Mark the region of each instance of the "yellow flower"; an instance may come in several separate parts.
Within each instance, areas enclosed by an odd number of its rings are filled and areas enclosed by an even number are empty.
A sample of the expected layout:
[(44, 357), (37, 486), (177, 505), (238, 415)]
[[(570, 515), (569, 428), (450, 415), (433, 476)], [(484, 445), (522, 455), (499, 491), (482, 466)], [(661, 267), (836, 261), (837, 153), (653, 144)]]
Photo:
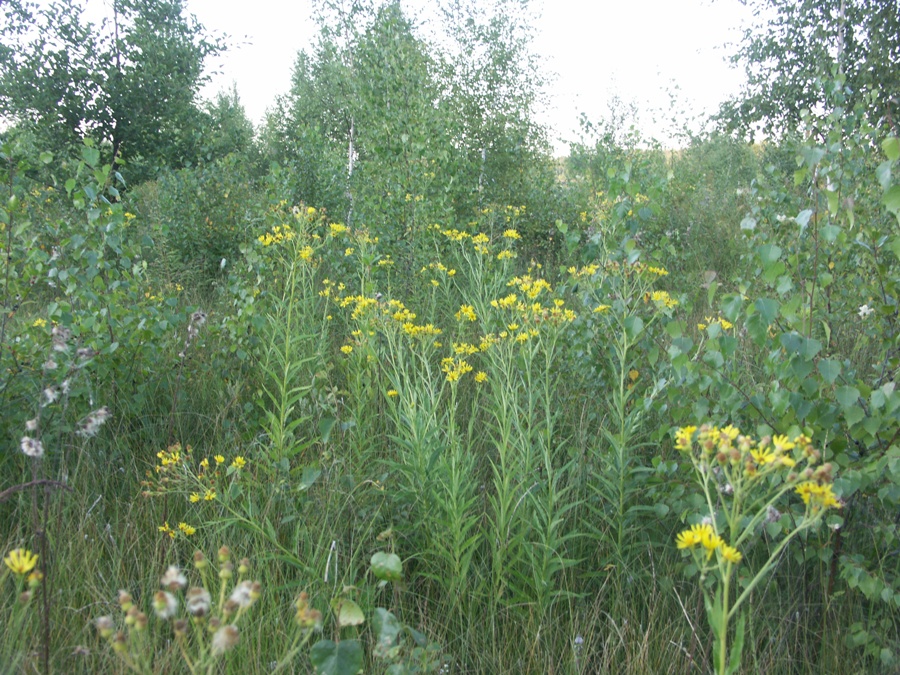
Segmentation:
[(465, 319), (472, 322), (477, 321), (477, 317), (473, 305), (461, 305), (459, 310), (454, 317), (459, 321)]
[(690, 450), (692, 437), (697, 428), (696, 426), (688, 426), (679, 429), (676, 433), (676, 440), (675, 447), (679, 450)]
[(601, 304), (594, 308), (593, 313), (603, 313), (609, 310), (611, 305)]
[(635, 369), (631, 369), (628, 373), (628, 375), (629, 379), (633, 382), (637, 380), (639, 376), (639, 371)]
[(186, 536), (191, 536), (196, 533), (196, 529), (184, 522), (180, 522), (178, 525), (178, 529)]
[(4, 562), (9, 569), (16, 575), (23, 576), (31, 571), (35, 566), (38, 559), (37, 555), (25, 549), (18, 548), (13, 550), (4, 558)]
[(814, 508), (823, 507), (841, 508), (841, 504), (837, 499), (832, 490), (832, 486), (829, 484), (820, 485), (811, 481), (807, 481), (802, 483), (795, 488), (795, 492), (800, 495), (804, 503), (808, 505), (812, 505)]
[(795, 443), (789, 441), (787, 435), (775, 435), (772, 440), (773, 444), (777, 450), (784, 452), (792, 449), (795, 447)]
[(340, 349), (341, 352), (347, 355), (351, 354), (354, 348), (350, 345), (346, 345), (345, 343)]
[(769, 450), (761, 449), (751, 450), (750, 454), (756, 463), (760, 465), (764, 465), (773, 462), (776, 458), (775, 454)]
[(203, 468), (208, 468), (209, 466), (209, 462), (208, 458), (203, 458), (205, 459), (201, 460), (200, 465)]
[(721, 547), (721, 553), (723, 558), (730, 563), (737, 564), (742, 560), (742, 554), (735, 548), (726, 544)]
[(174, 539), (175, 537), (175, 533), (173, 529), (169, 525), (167, 521), (166, 521), (163, 526), (158, 526), (158, 530), (163, 533)]
[(39, 328), (45, 327), (47, 325), (47, 321), (42, 318), (38, 318), (32, 323), (32, 327)]
[(488, 378), (486, 373), (483, 371), (479, 371), (475, 376), (474, 378), (477, 383), (482, 383), (486, 382)]
[(720, 536), (716, 534), (711, 525), (705, 525), (703, 530), (701, 533), (701, 543), (704, 548), (707, 549), (707, 557), (711, 556), (713, 551), (723, 545), (724, 545), (724, 541)]
[(214, 459), (217, 465), (223, 464), (225, 461), (224, 457), (221, 455), (216, 455), (215, 454)]
[(521, 239), (521, 235), (514, 229), (508, 229), (504, 231), (502, 236), (509, 239), (516, 240)]
[(230, 466), (238, 470), (243, 469), (246, 464), (246, 460), (241, 456), (236, 456)]
[(192, 503), (196, 503), (200, 501), (201, 497), (198, 493), (192, 493), (189, 497), (189, 501)]
[(678, 549), (682, 549), (691, 548), (700, 543), (700, 537), (691, 529), (685, 530), (679, 533), (676, 538), (676, 544)]
[(209, 501), (211, 501), (215, 499), (217, 495), (216, 491), (212, 489), (207, 489), (204, 495), (204, 500)]
[(387, 396), (390, 397), (396, 397), (399, 395), (397, 391), (393, 389), (387, 391)]

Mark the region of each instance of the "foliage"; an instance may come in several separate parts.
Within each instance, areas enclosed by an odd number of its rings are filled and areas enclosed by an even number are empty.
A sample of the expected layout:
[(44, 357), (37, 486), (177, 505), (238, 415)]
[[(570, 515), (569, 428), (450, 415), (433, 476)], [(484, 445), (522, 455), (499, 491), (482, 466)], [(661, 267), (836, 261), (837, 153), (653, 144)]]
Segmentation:
[(759, 24), (746, 29), (741, 47), (733, 57), (733, 63), (743, 63), (748, 83), (742, 94), (722, 107), (720, 117), (729, 127), (747, 130), (759, 124), (768, 133), (789, 133), (800, 123), (803, 111), (820, 111), (826, 100), (817, 81), (839, 74), (845, 78), (849, 91), (849, 108), (869, 100), (873, 117), (896, 121), (900, 99), (900, 82), (895, 65), (900, 57), (900, 6), (893, 0), (750, 0)]
[(33, 129), (43, 145), (62, 151), (90, 136), (98, 140), (106, 162), (120, 163), (127, 159), (132, 183), (146, 176), (160, 166), (180, 166), (196, 157), (191, 133), (199, 114), (194, 101), (202, 81), (203, 60), (225, 48), (219, 40), (210, 40), (195, 19), (185, 16), (183, 0), (116, 0), (112, 5), (112, 15), (97, 26), (84, 19), (84, 5), (76, 0), (62, 0), (41, 6), (17, 0), (4, 4), (3, 47), (0, 51), (0, 114), (25, 128)]

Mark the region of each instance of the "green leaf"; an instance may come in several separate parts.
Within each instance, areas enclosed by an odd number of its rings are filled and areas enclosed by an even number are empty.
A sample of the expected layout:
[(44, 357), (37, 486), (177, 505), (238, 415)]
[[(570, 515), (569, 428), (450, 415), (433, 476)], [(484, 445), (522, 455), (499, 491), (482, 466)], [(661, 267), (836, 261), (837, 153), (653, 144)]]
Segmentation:
[(331, 432), (336, 422), (336, 418), (332, 417), (325, 417), (320, 419), (318, 424), (319, 432), (322, 442), (327, 444), (329, 440)]
[(848, 386), (842, 386), (837, 388), (836, 393), (836, 399), (843, 409), (847, 409), (856, 405), (860, 396), (860, 392), (857, 388)]
[(891, 171), (893, 162), (889, 161), (885, 161), (878, 166), (875, 173), (878, 180), (883, 190), (887, 190), (890, 186), (891, 182)]
[(355, 626), (362, 625), (365, 621), (364, 613), (357, 603), (347, 598), (341, 598), (339, 602), (339, 607), (337, 613), (338, 624), (341, 628), (349, 626)]
[(734, 637), (730, 652), (727, 673), (731, 675), (738, 672), (741, 663), (745, 632), (746, 618), (746, 613), (742, 612), (736, 626)]
[(764, 298), (756, 299), (754, 306), (766, 324), (771, 324), (775, 319), (778, 313), (780, 307), (780, 303), (774, 299)]
[(324, 675), (356, 675), (362, 671), (364, 655), (362, 647), (358, 640), (344, 640), (339, 643), (328, 640), (320, 640), (310, 649), (309, 658), (317, 673)]
[(782, 254), (782, 249), (778, 246), (774, 244), (765, 244), (759, 247), (758, 251), (761, 259), (766, 265), (774, 262), (780, 258)]
[(82, 150), (82, 156), (86, 164), (91, 167), (96, 167), (99, 162), (100, 158), (100, 153), (96, 148), (88, 147), (84, 147)]
[(795, 221), (802, 227), (806, 227), (814, 211), (807, 209), (802, 211), (796, 216)]
[(882, 144), (882, 147), (886, 156), (892, 161), (897, 161), (900, 157), (900, 138), (893, 136), (885, 139)]
[(882, 201), (886, 208), (893, 213), (900, 214), (900, 185), (894, 185), (882, 196)]
[(371, 559), (371, 569), (374, 575), (380, 580), (385, 581), (396, 582), (402, 580), (403, 575), (401, 559), (396, 554), (383, 552), (376, 552)]
[(374, 649), (375, 656), (382, 658), (387, 658), (391, 649), (397, 645), (399, 641), (399, 634), (402, 629), (402, 625), (399, 621), (390, 611), (380, 607), (375, 609), (372, 624), (374, 631), (377, 636), (377, 642)]
[(837, 378), (840, 375), (842, 367), (840, 362), (832, 359), (822, 359), (817, 364), (817, 368), (822, 377), (827, 383), (832, 384)]

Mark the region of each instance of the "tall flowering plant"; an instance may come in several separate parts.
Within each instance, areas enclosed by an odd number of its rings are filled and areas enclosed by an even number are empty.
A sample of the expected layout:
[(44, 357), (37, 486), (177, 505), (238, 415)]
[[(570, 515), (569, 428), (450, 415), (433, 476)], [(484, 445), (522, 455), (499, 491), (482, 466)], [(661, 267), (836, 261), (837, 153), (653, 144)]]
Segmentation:
[[(692, 559), (699, 574), (708, 620), (715, 636), (714, 669), (720, 675), (733, 674), (739, 670), (744, 637), (745, 614), (738, 612), (755, 587), (772, 569), (783, 549), (802, 532), (818, 525), (829, 508), (841, 508), (841, 503), (833, 491), (833, 466), (829, 463), (820, 463), (821, 454), (803, 434), (790, 438), (785, 435), (766, 436), (756, 441), (733, 426), (720, 427), (704, 425), (679, 428), (676, 434), (676, 447), (690, 462), (695, 480), (703, 491), (707, 512), (699, 516), (698, 521), (677, 535), (676, 546)], [(767, 522), (781, 521), (780, 506), (790, 499), (799, 499), (803, 506), (788, 521), (783, 538), (775, 545), (767, 559), (755, 572), (750, 572), (737, 598), (731, 598), (735, 570), (744, 560), (741, 549), (747, 549)], [(738, 616), (732, 646), (728, 644), (729, 623)], [(706, 583), (708, 576), (715, 577), (715, 583)]]

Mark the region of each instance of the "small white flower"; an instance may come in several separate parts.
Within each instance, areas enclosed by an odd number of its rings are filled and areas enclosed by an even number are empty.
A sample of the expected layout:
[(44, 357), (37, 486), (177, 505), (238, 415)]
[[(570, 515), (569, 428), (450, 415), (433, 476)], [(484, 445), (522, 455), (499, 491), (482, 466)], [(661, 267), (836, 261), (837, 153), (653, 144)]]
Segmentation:
[(252, 582), (245, 580), (236, 586), (231, 594), (229, 599), (236, 603), (242, 609), (249, 607), (253, 603), (252, 590)]
[(218, 629), (213, 638), (212, 643), (212, 653), (217, 656), (230, 649), (237, 644), (239, 637), (239, 632), (236, 626), (232, 625), (225, 625)]
[(861, 319), (865, 319), (874, 312), (874, 308), (869, 307), (866, 303), (859, 308), (858, 314)]
[(54, 403), (58, 399), (59, 393), (58, 389), (55, 387), (48, 387), (43, 390), (43, 394), (45, 401), (43, 405), (45, 406)]
[(28, 456), (38, 458), (43, 456), (44, 452), (43, 446), (40, 440), (26, 436), (21, 438), (20, 445), (21, 451)]
[(156, 615), (161, 619), (166, 620), (175, 616), (178, 609), (178, 600), (175, 596), (168, 592), (160, 591), (154, 595), (153, 605)]
[(177, 566), (172, 565), (168, 567), (160, 582), (163, 587), (172, 590), (179, 590), (184, 588), (187, 582), (186, 578)]
[(188, 590), (186, 597), (186, 606), (187, 610), (192, 616), (199, 617), (205, 616), (209, 613), (211, 605), (211, 598), (210, 594), (205, 588), (197, 587), (193, 587)]
[(76, 433), (84, 437), (93, 437), (99, 429), (111, 415), (109, 408), (104, 406), (92, 412), (80, 422)]
[(38, 427), (38, 421), (36, 417), (27, 421), (26, 422), (26, 431), (36, 431)]

